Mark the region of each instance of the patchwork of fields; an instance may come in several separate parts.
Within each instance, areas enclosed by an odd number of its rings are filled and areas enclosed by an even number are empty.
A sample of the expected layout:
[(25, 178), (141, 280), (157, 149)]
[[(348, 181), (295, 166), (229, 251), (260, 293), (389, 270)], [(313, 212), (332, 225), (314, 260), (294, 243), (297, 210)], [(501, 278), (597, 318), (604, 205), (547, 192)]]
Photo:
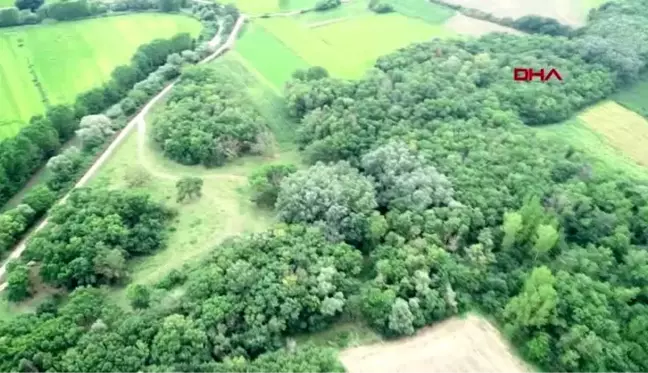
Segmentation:
[[(0, 29), (0, 98), (0, 138), (14, 135), (29, 117), (44, 112), (45, 100), (52, 104), (72, 102), (78, 94), (101, 84), (107, 80), (115, 67), (127, 63), (139, 46), (157, 38), (168, 38), (180, 32), (189, 32), (197, 36), (201, 27), (199, 21), (183, 16), (158, 14), (137, 14), (46, 25)], [(39, 81), (42, 88), (40, 92), (34, 81)]]
[(313, 8), (315, 6), (316, 0), (234, 0), (233, 4), (243, 12), (251, 15), (258, 14), (281, 12)]

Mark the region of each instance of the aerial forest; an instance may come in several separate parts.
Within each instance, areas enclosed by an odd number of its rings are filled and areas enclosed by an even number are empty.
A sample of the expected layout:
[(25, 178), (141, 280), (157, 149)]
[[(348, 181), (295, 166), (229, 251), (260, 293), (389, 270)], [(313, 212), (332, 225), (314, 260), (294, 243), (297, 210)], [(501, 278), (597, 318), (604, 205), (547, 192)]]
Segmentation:
[[(132, 310), (121, 309), (105, 297), (98, 285), (118, 283), (128, 276), (128, 261), (164, 247), (166, 230), (171, 229), (173, 212), (141, 191), (120, 192), (85, 189), (76, 192), (68, 203), (53, 210), (53, 226), (38, 234), (29, 245), (26, 258), (40, 262), (40, 274), (47, 283), (71, 290), (67, 299), (51, 299), (34, 313), (0, 321), (0, 371), (196, 371), (201, 372), (344, 371), (333, 350), (307, 344), (296, 346), (290, 343), (296, 336), (326, 329), (342, 318), (362, 321), (387, 338), (411, 335), (422, 327), (474, 309), (495, 319), (526, 359), (546, 371), (648, 371), (648, 184), (625, 175), (597, 172), (588, 157), (567, 145), (538, 138), (528, 127), (558, 122), (618, 90), (644, 73), (648, 62), (648, 0), (631, 0), (607, 4), (590, 14), (587, 25), (569, 37), (537, 34), (523, 35), (492, 34), (473, 40), (437, 40), (410, 46), (380, 58), (363, 79), (351, 81), (334, 78), (318, 67), (296, 72), (285, 88), (286, 107), (294, 120), (297, 145), (308, 167), (285, 164), (262, 167), (250, 176), (251, 199), (262, 209), (272, 209), (279, 223), (264, 232), (237, 236), (216, 245), (206, 260), (172, 271), (156, 284), (130, 286), (128, 294)], [(267, 126), (249, 98), (206, 67), (184, 70), (180, 83), (155, 121), (153, 137), (167, 157), (180, 163), (216, 166), (251, 152), (260, 145)], [(523, 85), (510, 79), (512, 65), (556, 66), (565, 81)], [(29, 277), (23, 263), (9, 272), (17, 299), (29, 295)]]

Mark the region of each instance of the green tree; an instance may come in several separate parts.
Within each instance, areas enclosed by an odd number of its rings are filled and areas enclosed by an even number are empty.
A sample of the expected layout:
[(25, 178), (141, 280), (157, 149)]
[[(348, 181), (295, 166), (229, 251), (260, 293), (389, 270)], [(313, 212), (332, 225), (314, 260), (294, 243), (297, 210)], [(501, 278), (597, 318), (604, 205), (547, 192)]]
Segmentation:
[(207, 335), (196, 324), (193, 320), (188, 319), (181, 315), (176, 314), (165, 317), (161, 326), (154, 338), (151, 348), (151, 357), (155, 363), (171, 368), (176, 364), (188, 364), (195, 366), (208, 360), (209, 356), (209, 348)]
[(283, 179), (297, 171), (296, 165), (288, 164), (271, 164), (255, 169), (249, 179), (249, 183), (252, 190), (252, 201), (258, 205), (271, 208), (274, 207), (280, 188), (281, 183)]
[(389, 328), (394, 334), (399, 335), (412, 335), (414, 332), (414, 328), (412, 323), (414, 318), (407, 302), (401, 298), (397, 298), (393, 304), (391, 309), (391, 313), (389, 319)]
[(10, 301), (17, 302), (27, 298), (31, 295), (29, 273), (28, 267), (23, 263), (12, 263), (8, 266), (7, 287), (7, 297)]
[(550, 270), (547, 267), (543, 266), (534, 269), (526, 280), (522, 292), (518, 295), (510, 300), (506, 307), (504, 314), (509, 323), (514, 329), (518, 329), (532, 327), (542, 327), (552, 322), (556, 315), (556, 310), (558, 299), (557, 291), (554, 287), (556, 280)]
[(136, 284), (131, 284), (127, 289), (127, 296), (131, 304), (134, 309), (139, 309), (148, 308), (150, 304), (150, 297), (151, 299), (150, 289), (146, 285)]

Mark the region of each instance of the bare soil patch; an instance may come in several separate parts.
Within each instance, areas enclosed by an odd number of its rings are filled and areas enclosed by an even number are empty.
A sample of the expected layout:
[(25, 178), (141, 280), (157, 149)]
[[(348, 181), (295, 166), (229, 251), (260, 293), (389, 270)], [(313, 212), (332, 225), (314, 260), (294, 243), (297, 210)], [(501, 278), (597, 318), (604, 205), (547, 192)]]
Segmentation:
[(416, 336), (395, 341), (357, 347), (345, 350), (340, 354), (340, 358), (349, 373), (373, 372), (521, 372), (533, 372), (532, 368), (516, 357), (497, 329), (485, 320), (475, 315), (471, 315), (465, 318), (453, 318), (431, 327), (421, 330)]
[(444, 0), (446, 3), (460, 5), (464, 7), (478, 9), (490, 13), (499, 17), (508, 17), (517, 18), (527, 15), (536, 15), (553, 18), (565, 24), (576, 26), (582, 26), (585, 22), (586, 18), (586, 14), (580, 0), (490, 0), (486, 1), (482, 0)]
[(499, 32), (515, 34), (521, 34), (520, 31), (493, 23), (469, 17), (458, 13), (449, 19), (444, 25), (446, 28), (463, 35), (479, 36), (494, 32)]

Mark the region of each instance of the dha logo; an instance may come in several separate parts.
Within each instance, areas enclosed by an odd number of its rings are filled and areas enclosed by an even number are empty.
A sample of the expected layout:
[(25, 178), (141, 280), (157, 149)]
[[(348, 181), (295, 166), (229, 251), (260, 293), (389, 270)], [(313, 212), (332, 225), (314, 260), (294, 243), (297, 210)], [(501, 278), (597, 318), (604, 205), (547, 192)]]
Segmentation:
[(538, 80), (534, 78), (539, 78), (542, 83), (552, 79), (556, 79), (562, 81), (563, 79), (560, 73), (554, 68), (550, 69), (547, 74), (545, 74), (546, 70), (543, 68), (537, 71), (531, 68), (517, 67), (513, 69), (513, 77), (515, 81), (529, 81)]

